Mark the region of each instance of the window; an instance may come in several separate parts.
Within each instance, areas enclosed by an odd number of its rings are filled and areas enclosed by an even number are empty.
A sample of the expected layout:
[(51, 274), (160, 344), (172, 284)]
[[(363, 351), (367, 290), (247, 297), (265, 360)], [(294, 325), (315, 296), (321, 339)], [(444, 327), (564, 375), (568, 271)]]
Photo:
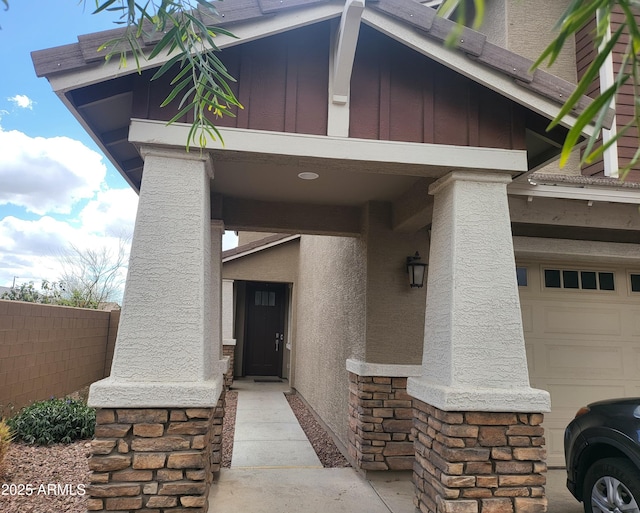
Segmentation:
[(640, 292), (640, 274), (633, 273), (630, 275), (631, 287), (631, 291), (634, 292)]
[[(558, 288), (580, 290), (590, 290), (611, 291), (615, 291), (614, 272), (583, 271), (579, 270), (544, 269), (544, 284), (546, 288)], [(640, 292), (640, 275), (638, 275), (638, 286)]]
[(268, 306), (270, 307), (275, 306), (275, 299), (276, 295), (275, 292), (265, 291), (255, 291), (255, 300), (254, 302), (255, 306)]

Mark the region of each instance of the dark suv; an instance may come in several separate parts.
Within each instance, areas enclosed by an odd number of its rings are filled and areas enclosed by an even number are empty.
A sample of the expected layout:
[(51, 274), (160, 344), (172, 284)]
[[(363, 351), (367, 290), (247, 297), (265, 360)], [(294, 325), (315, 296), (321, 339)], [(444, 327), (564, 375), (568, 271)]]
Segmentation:
[(567, 472), (567, 487), (576, 498), (584, 504), (585, 513), (640, 513), (640, 398), (628, 398), (602, 401), (591, 404), (577, 413), (575, 418), (566, 428), (564, 441)]

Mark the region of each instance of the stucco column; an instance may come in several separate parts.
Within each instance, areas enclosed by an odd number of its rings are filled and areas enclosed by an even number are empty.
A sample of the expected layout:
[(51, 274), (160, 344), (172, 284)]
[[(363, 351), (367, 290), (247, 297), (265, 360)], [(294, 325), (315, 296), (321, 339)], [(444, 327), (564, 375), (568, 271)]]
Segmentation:
[(429, 193), (435, 196), (430, 249), (422, 377), (409, 379), (408, 390), (412, 396), (445, 411), (480, 411), (539, 412), (548, 411), (550, 406), (549, 393), (530, 388), (516, 276), (506, 186), (512, 180), (507, 174), (454, 171), (431, 185)]
[(210, 186), (213, 170), (209, 158), (198, 153), (144, 148), (141, 152), (145, 161), (139, 204), (132, 246), (123, 307), (110, 377), (94, 384), (90, 390), (89, 401), (92, 406), (107, 408), (156, 407), (215, 407), (222, 390), (222, 373), (221, 292), (221, 239), (224, 228), (221, 221), (211, 221)]
[(414, 475), (416, 490), (415, 505), (422, 513), (480, 513), (488, 510), (501, 513), (534, 513), (547, 511), (544, 489), (546, 471), (542, 413), (550, 409), (549, 393), (530, 388), (517, 285), (506, 186), (512, 179), (506, 174), (455, 171), (431, 185), (429, 192), (435, 196), (430, 251), (422, 376), (408, 379), (407, 392), (413, 397)]

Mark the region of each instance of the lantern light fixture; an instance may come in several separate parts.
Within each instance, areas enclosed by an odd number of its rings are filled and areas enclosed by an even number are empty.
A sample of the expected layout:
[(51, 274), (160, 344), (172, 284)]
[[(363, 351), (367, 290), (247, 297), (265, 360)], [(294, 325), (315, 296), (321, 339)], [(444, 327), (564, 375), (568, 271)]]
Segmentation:
[(406, 267), (409, 278), (409, 283), (411, 288), (419, 288), (423, 287), (427, 264), (421, 261), (421, 258), (418, 251), (416, 251), (415, 255), (406, 257)]

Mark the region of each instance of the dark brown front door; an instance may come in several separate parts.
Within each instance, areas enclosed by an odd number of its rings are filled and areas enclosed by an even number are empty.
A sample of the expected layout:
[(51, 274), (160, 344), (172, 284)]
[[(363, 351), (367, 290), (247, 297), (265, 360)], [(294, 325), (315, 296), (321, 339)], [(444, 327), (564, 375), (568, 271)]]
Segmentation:
[(266, 376), (280, 376), (282, 371), (282, 356), (284, 348), (284, 321), (285, 285), (269, 283), (249, 283), (247, 287), (247, 322), (245, 342), (245, 375)]

